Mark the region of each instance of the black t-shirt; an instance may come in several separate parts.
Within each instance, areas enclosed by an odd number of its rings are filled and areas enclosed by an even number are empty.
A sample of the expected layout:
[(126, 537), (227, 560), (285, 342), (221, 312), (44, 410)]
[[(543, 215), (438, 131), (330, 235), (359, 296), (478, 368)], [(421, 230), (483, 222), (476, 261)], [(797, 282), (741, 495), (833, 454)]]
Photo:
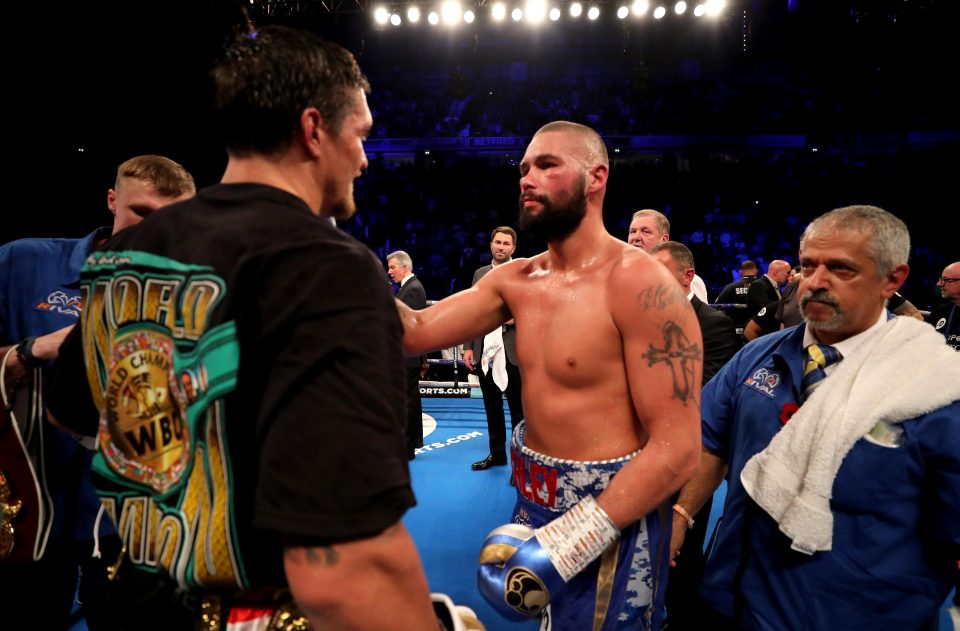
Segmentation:
[(752, 277), (744, 277), (725, 286), (718, 296), (715, 302), (717, 304), (735, 304), (744, 305), (744, 308), (735, 308), (723, 311), (733, 320), (737, 327), (743, 327), (750, 319), (752, 315), (745, 307), (747, 304), (747, 294), (750, 284), (758, 278), (754, 276)]
[(758, 278), (755, 276), (747, 276), (728, 284), (721, 291), (716, 300), (717, 304), (746, 304), (747, 300), (747, 292), (750, 284)]
[(779, 305), (779, 301), (774, 301), (769, 303), (755, 314), (750, 320), (758, 324), (761, 330), (760, 335), (765, 335), (780, 330), (780, 322), (777, 318), (777, 312)]
[(960, 352), (960, 306), (952, 303), (946, 303), (936, 308), (927, 316), (926, 321), (935, 327), (934, 328), (946, 338), (947, 344)]
[[(100, 434), (94, 467), (97, 490), (116, 519), (134, 564), (167, 572), (187, 588), (230, 589), (283, 584), (281, 535), (339, 541), (372, 536), (398, 521), (414, 502), (404, 444), (402, 331), (395, 305), (377, 259), (365, 246), (312, 213), (299, 198), (277, 189), (249, 183), (208, 187), (191, 200), (167, 208), (114, 237), (88, 259), (81, 280), (85, 303), (81, 325), (64, 345), (50, 404), (56, 419), (86, 435)], [(104, 421), (89, 415), (91, 392)]]

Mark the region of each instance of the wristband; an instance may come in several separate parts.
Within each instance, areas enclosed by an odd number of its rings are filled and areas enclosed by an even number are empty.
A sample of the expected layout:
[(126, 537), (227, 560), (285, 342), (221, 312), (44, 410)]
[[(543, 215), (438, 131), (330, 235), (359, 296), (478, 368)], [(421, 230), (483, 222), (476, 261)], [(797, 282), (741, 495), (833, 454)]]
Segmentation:
[(597, 504), (593, 497), (588, 496), (564, 514), (546, 525), (536, 530), (536, 538), (563, 579), (566, 583), (595, 559), (618, 538), (620, 533), (604, 510)]
[(43, 361), (37, 358), (33, 355), (32, 350), (36, 337), (27, 337), (20, 342), (16, 347), (16, 354), (21, 364), (28, 368), (34, 368), (42, 365)]
[(683, 507), (678, 504), (674, 504), (672, 507), (673, 511), (675, 512), (683, 518), (687, 525), (687, 529), (692, 529), (695, 523), (693, 518)]

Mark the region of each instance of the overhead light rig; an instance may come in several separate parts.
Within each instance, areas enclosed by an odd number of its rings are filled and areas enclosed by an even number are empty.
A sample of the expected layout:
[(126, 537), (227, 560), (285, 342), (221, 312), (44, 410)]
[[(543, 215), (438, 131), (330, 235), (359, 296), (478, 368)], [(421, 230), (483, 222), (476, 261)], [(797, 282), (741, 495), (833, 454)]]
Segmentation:
[(623, 20), (634, 20), (676, 18), (716, 18), (722, 15), (727, 7), (725, 0), (572, 0), (568, 1), (544, 0), (505, 0), (466, 2), (455, 0), (399, 2), (384, 2), (376, 0), (249, 0), (249, 9), (253, 17), (274, 17), (352, 13), (369, 13), (378, 27), (424, 24), (451, 27), (486, 19), (493, 22), (513, 22), (532, 25), (563, 20), (595, 20), (608, 12)]
[(584, 20), (595, 21), (605, 12), (614, 13), (619, 20), (661, 20), (668, 17), (677, 18), (711, 19), (721, 17), (727, 5), (724, 0), (625, 0), (599, 2), (587, 0), (575, 0), (564, 2), (545, 0), (496, 0), (492, 2), (464, 3), (459, 0), (444, 0), (437, 2), (374, 3), (371, 11), (374, 22), (378, 28), (413, 26), (424, 23), (430, 26), (454, 27), (472, 24), (478, 20), (484, 19), (494, 22), (512, 22), (535, 26), (551, 22)]

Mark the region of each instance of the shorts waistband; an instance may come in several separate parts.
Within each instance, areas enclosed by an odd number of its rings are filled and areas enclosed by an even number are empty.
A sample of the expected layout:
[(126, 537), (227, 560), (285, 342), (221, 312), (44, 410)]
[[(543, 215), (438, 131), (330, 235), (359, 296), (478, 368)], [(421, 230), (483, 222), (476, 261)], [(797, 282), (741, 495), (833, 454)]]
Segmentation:
[(543, 510), (554, 512), (565, 512), (587, 496), (596, 497), (602, 493), (614, 475), (628, 463), (639, 451), (619, 458), (593, 461), (581, 461), (551, 457), (532, 450), (524, 445), (525, 423), (520, 423), (514, 431), (511, 441), (512, 467), (520, 504), (525, 504), (525, 511), (530, 514)]
[(643, 450), (639, 449), (629, 454), (613, 459), (586, 461), (558, 458), (546, 455), (529, 448), (525, 444), (525, 421), (521, 421), (513, 431), (510, 445), (527, 459), (549, 466), (580, 465), (590, 466), (621, 465), (631, 460)]

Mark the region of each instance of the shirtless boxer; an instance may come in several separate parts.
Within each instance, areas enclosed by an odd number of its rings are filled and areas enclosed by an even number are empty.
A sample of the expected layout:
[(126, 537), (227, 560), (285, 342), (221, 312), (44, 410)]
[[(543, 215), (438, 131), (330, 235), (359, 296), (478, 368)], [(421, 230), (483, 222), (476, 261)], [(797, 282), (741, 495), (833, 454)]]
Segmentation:
[(516, 318), (517, 355), (523, 375), (525, 422), (516, 429), (511, 446), (518, 496), (512, 524), (496, 529), (485, 541), (478, 580), (482, 594), (506, 617), (543, 616), (543, 629), (618, 629), (624, 626), (660, 627), (671, 521), (665, 501), (695, 470), (699, 459), (699, 403), (703, 345), (695, 315), (675, 280), (650, 255), (609, 235), (602, 224), (602, 205), (610, 168), (603, 141), (591, 128), (563, 121), (547, 124), (534, 135), (520, 166), (520, 228), (548, 243), (547, 252), (496, 267), (474, 286), (419, 312), (398, 303), (405, 329), (404, 346), (409, 355), (454, 345)]

